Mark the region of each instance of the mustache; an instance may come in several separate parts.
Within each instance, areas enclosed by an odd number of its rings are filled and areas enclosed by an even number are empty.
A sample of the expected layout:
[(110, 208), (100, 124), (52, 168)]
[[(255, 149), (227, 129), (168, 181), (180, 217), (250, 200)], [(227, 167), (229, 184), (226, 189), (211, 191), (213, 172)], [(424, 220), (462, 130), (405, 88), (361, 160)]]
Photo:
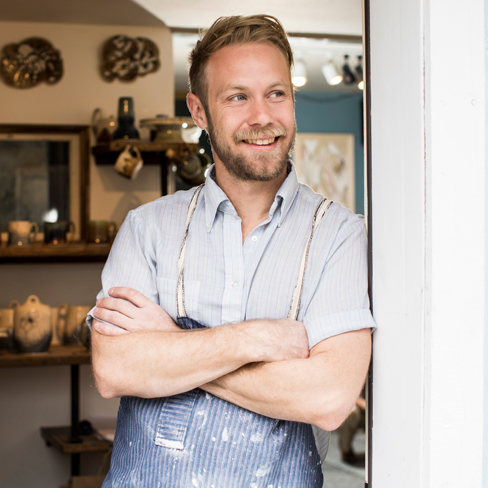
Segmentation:
[(288, 133), (284, 127), (270, 127), (268, 128), (255, 129), (245, 130), (239, 130), (234, 133), (233, 138), (234, 142), (238, 143), (244, 140), (257, 139), (269, 139), (279, 137), (281, 136), (286, 137)]

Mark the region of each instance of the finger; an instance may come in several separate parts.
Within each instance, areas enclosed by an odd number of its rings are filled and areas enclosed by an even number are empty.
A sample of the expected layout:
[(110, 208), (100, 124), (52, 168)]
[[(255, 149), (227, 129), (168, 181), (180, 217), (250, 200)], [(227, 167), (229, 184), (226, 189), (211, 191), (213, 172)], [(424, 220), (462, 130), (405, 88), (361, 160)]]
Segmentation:
[(95, 331), (103, 335), (110, 336), (115, 336), (124, 334), (129, 333), (127, 330), (111, 325), (96, 321), (93, 322), (93, 327)]
[(116, 298), (121, 298), (125, 299), (129, 301), (138, 307), (143, 307), (152, 302), (148, 298), (138, 291), (132, 288), (126, 287), (114, 287), (109, 290), (109, 295)]
[(131, 303), (124, 299), (108, 297), (105, 297), (97, 300), (96, 305), (101, 308), (108, 310), (116, 311), (127, 316), (127, 317), (134, 318), (136, 312), (140, 309)]
[(115, 326), (120, 327), (129, 331), (134, 328), (134, 321), (130, 318), (116, 311), (106, 309), (100, 307), (96, 307), (92, 313), (94, 317), (114, 325)]

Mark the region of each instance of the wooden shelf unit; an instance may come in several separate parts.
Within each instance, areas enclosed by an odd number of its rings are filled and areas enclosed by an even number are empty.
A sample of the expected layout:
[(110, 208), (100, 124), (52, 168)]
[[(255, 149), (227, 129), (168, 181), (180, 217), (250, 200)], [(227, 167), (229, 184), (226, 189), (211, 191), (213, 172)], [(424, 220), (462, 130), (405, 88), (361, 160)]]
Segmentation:
[(166, 157), (165, 153), (169, 148), (179, 152), (182, 147), (186, 148), (191, 152), (197, 152), (199, 148), (199, 144), (189, 144), (181, 142), (160, 142), (138, 141), (131, 141), (117, 140), (104, 144), (100, 144), (96, 146), (92, 147), (92, 154), (94, 155), (97, 165), (114, 165), (120, 153), (128, 145), (138, 148), (141, 153), (145, 165), (160, 165), (166, 162)]
[(105, 452), (112, 447), (112, 442), (106, 439), (95, 431), (91, 434), (87, 435), (80, 434), (80, 442), (75, 443), (71, 441), (71, 427), (41, 427), (41, 434), (48, 446), (52, 446), (66, 454), (78, 454), (90, 452)]
[(81, 436), (79, 426), (79, 364), (91, 364), (91, 354), (84, 345), (52, 345), (46, 353), (15, 353), (0, 349), (0, 368), (21, 367), (32, 367), (62, 365), (69, 365), (71, 369), (71, 426), (57, 427), (41, 427), (41, 434), (48, 446), (52, 446), (71, 456), (71, 476), (78, 476), (80, 472), (80, 454), (88, 452), (105, 452), (111, 448), (112, 443), (96, 433)]
[(64, 262), (104, 262), (108, 256), (111, 246), (109, 243), (102, 243), (98, 244), (75, 242), (64, 244), (53, 244), (35, 243), (23, 246), (4, 245), (0, 246), (0, 264), (15, 263)]
[(85, 346), (74, 344), (72, 345), (51, 345), (48, 352), (40, 353), (15, 353), (1, 349), (0, 352), (0, 368), (11, 367), (51, 366), (56, 365), (69, 365), (90, 364), (91, 358), (91, 354)]

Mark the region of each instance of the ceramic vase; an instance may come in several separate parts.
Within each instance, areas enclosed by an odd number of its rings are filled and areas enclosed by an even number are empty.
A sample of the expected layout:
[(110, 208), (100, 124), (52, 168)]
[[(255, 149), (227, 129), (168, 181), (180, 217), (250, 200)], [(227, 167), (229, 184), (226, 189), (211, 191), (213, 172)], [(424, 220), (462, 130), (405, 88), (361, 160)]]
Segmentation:
[(112, 136), (113, 140), (124, 139), (139, 139), (139, 133), (134, 124), (135, 115), (134, 114), (134, 103), (132, 97), (119, 97), (118, 120), (118, 126)]

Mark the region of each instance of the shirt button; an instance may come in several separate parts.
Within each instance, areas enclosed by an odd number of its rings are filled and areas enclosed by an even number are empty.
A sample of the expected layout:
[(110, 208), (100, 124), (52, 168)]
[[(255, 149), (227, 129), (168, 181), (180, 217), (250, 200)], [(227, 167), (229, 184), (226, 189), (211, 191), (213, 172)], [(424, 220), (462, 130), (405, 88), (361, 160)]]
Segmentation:
[(253, 236), (252, 239), (252, 241), (256, 242), (258, 239), (258, 237), (257, 236)]
[(235, 280), (233, 280), (231, 284), (233, 287), (237, 286), (238, 284), (239, 283)]

